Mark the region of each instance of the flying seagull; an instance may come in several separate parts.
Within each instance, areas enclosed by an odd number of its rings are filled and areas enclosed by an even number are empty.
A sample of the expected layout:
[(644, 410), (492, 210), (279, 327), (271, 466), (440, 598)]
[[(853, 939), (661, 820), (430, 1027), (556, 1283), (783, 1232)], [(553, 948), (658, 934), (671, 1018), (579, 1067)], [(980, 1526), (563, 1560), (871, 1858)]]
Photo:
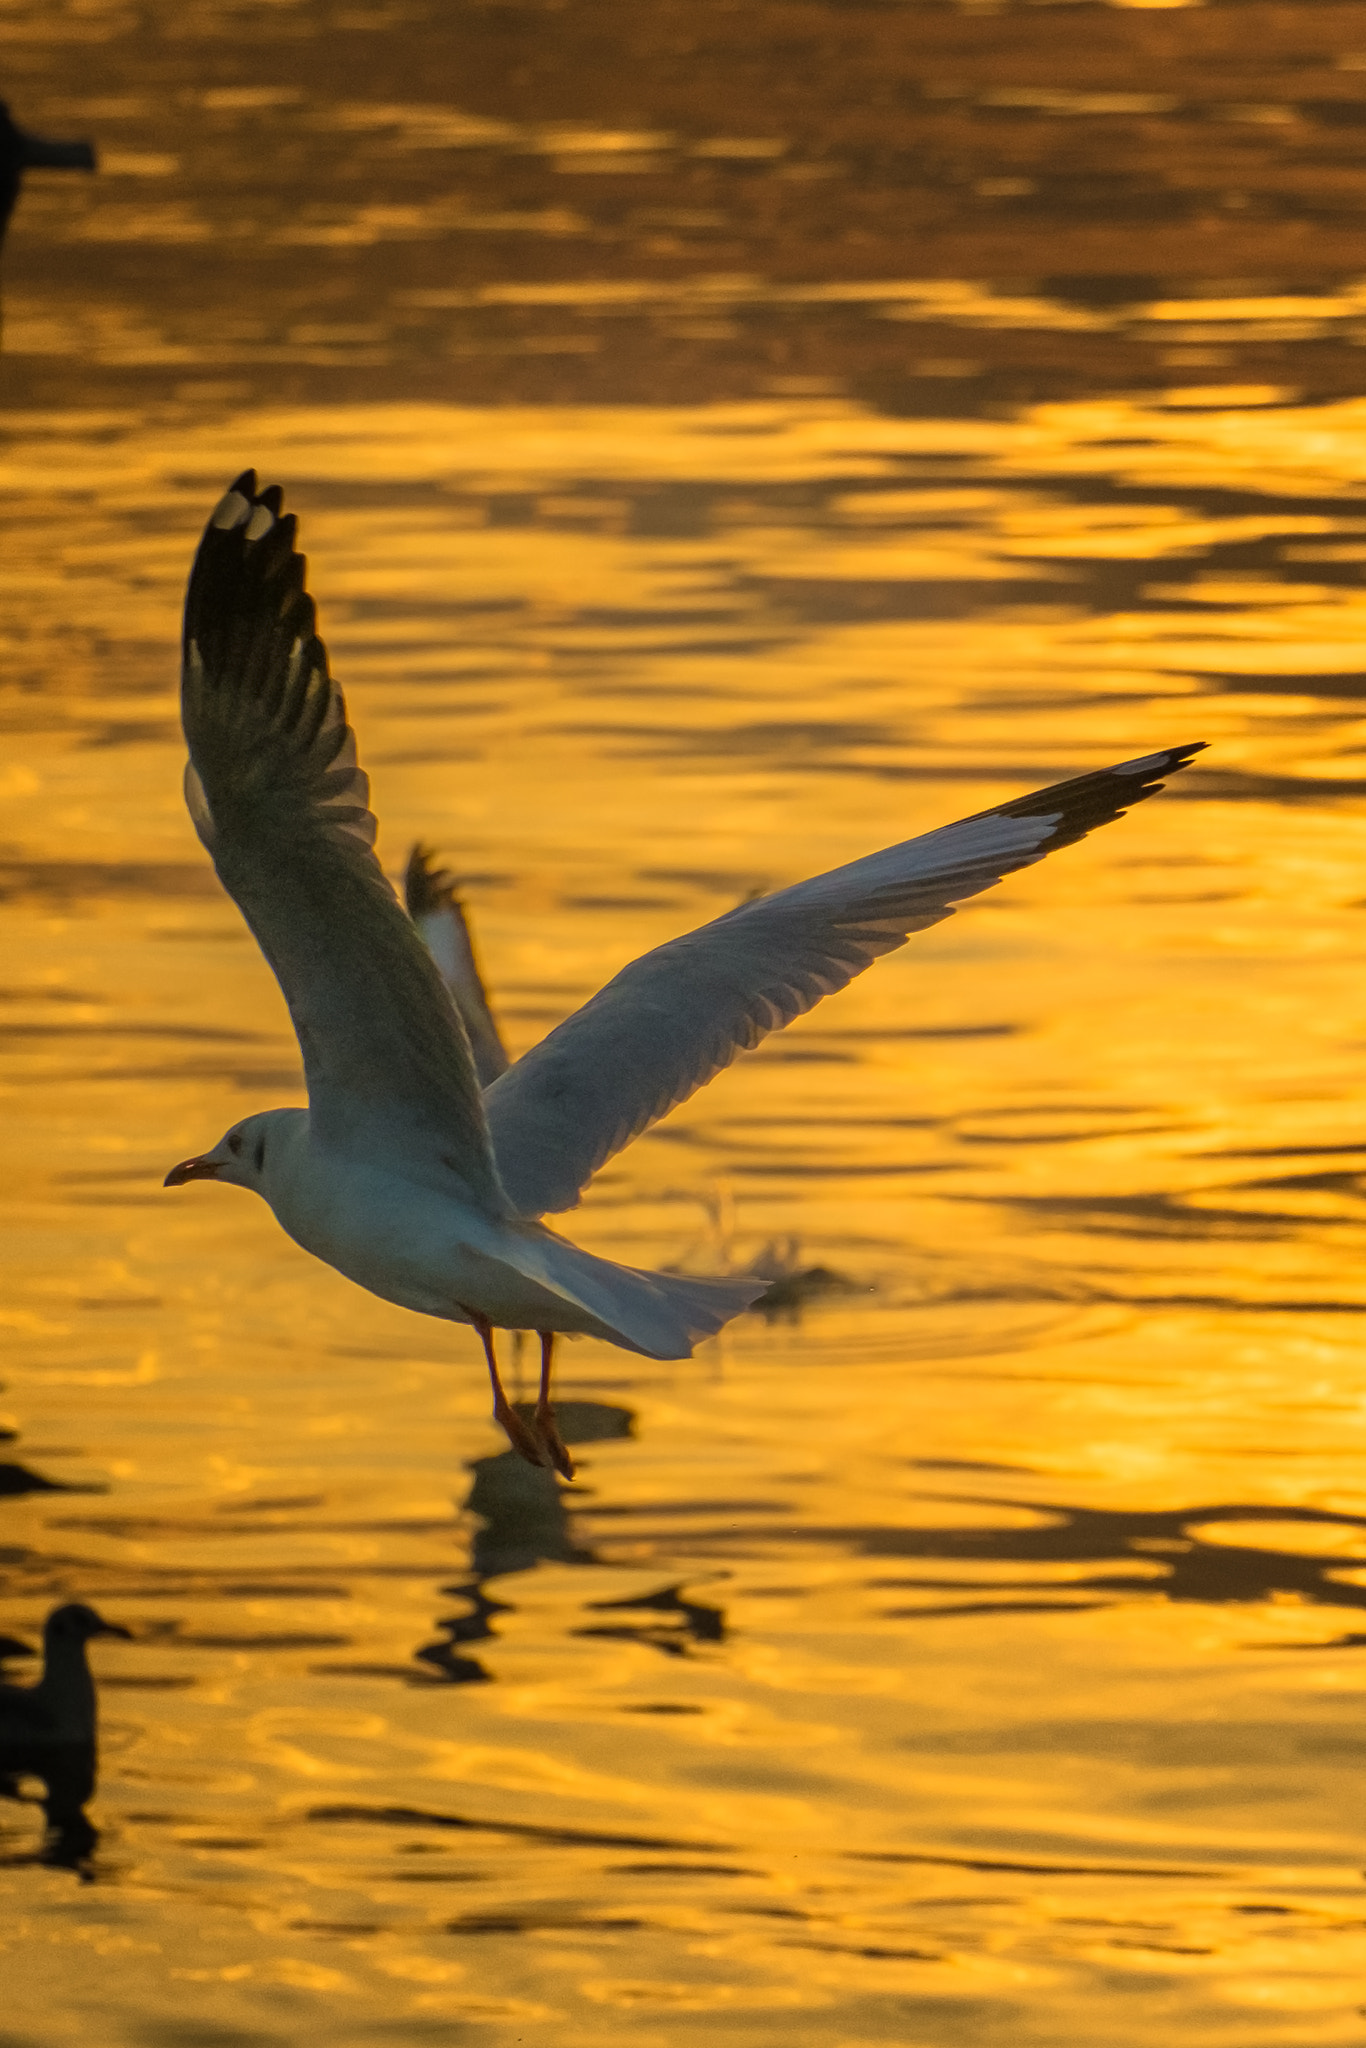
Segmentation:
[[(184, 626), (182, 696), (188, 806), (202, 840), (281, 984), (302, 1049), (309, 1107), (262, 1111), (235, 1124), (212, 1150), (174, 1166), (165, 1185), (216, 1179), (258, 1191), (293, 1240), (384, 1300), (475, 1328), (484, 1345), (497, 1421), (527, 1460), (573, 1474), (550, 1404), (554, 1334), (585, 1332), (654, 1359), (681, 1359), (765, 1291), (764, 1277), (697, 1279), (630, 1268), (579, 1250), (540, 1219), (572, 1208), (608, 1160), (735, 1059), (970, 896), (1119, 816), (1200, 751), (1195, 744), (1154, 753), (1021, 798), (744, 905), (640, 958), (482, 1090), (466, 1024), (415, 924), (404, 912), (373, 851), (377, 828), (340, 689), (332, 677), (279, 487), (260, 490), (252, 470), (234, 482), (210, 517), (190, 575)], [(541, 1338), (541, 1391), (530, 1425), (510, 1405), (497, 1372), (494, 1329), (534, 1329)]]

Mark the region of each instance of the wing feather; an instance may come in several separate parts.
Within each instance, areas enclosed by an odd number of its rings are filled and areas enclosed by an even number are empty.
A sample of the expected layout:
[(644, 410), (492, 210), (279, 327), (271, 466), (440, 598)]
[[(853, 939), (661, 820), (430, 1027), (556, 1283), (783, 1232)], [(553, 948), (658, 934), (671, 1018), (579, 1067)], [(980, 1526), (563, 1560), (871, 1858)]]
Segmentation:
[(440, 975), (374, 857), (376, 825), (341, 690), (333, 680), (294, 542), (296, 521), (282, 514), (278, 487), (258, 492), (250, 470), (231, 487), (208, 522), (189, 578), (184, 627), (182, 714), (188, 747), (187, 800), (201, 838), (280, 982), (302, 1047), (313, 1127), (323, 1144), (371, 1158), (400, 1148), (409, 1164), (425, 1154), (446, 1185), (453, 1174), (477, 1203), (503, 1209), (467, 1036)]
[(419, 843), (412, 848), (405, 876), (405, 904), (456, 1005), (469, 1038), (480, 1087), (487, 1088), (510, 1064), (488, 997), (458, 883), (452, 875), (436, 866), (434, 856)]
[(531, 1216), (571, 1209), (601, 1165), (736, 1059), (851, 980), (881, 955), (952, 914), (954, 905), (1079, 838), (1154, 793), (1201, 748), (1191, 745), (1143, 757), (1045, 789), (908, 841), (736, 909), (636, 960), (486, 1090), (485, 1104), (500, 1177), (517, 1214)]

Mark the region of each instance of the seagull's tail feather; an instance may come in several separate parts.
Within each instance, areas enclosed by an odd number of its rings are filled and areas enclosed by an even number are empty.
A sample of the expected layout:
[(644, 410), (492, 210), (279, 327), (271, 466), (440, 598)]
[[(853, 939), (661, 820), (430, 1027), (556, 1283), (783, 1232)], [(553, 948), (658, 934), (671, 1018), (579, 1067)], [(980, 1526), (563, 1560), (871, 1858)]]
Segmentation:
[(756, 1276), (720, 1278), (700, 1278), (665, 1274), (657, 1272), (637, 1273), (632, 1269), (622, 1269), (647, 1282), (654, 1297), (661, 1300), (686, 1332), (689, 1352), (693, 1345), (716, 1333), (763, 1294), (771, 1284)]
[(660, 1360), (688, 1358), (697, 1342), (714, 1334), (760, 1296), (770, 1283), (758, 1276), (700, 1279), (628, 1267), (590, 1254), (537, 1225), (517, 1231), (526, 1255), (516, 1260), (521, 1269), (563, 1300), (577, 1306), (597, 1327), (595, 1332), (622, 1346)]

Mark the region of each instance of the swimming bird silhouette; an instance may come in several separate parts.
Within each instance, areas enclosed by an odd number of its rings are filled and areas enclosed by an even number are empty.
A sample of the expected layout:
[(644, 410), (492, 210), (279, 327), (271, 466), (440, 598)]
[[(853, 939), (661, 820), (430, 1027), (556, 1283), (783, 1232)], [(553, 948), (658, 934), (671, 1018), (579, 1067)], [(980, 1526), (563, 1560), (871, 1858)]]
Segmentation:
[[(497, 1419), (524, 1457), (573, 1473), (550, 1403), (554, 1335), (582, 1331), (655, 1359), (682, 1358), (766, 1290), (763, 1277), (702, 1280), (631, 1268), (582, 1252), (539, 1219), (572, 1208), (604, 1163), (746, 1050), (973, 895), (1121, 814), (1200, 750), (1194, 745), (1161, 751), (1037, 792), (747, 904), (643, 956), (482, 1091), (460, 1012), (372, 852), (377, 829), (341, 692), (331, 675), (279, 487), (260, 491), (250, 470), (236, 480), (211, 516), (190, 574), (185, 616), (181, 711), (189, 752), (186, 798), (200, 836), (283, 988), (302, 1050), (309, 1107), (262, 1111), (235, 1124), (212, 1150), (174, 1166), (165, 1185), (212, 1178), (258, 1191), (294, 1241), (384, 1299), (432, 1316), (471, 1323), (483, 1341)], [(494, 1328), (535, 1329), (541, 1337), (541, 1386), (531, 1426), (509, 1404), (497, 1370)]]
[(17, 201), (25, 170), (39, 168), (96, 169), (94, 148), (86, 141), (52, 141), (29, 134), (15, 123), (6, 104), (0, 101), (0, 242), (3, 238), (11, 214)]
[(94, 1744), (96, 1732), (96, 1693), (85, 1646), (92, 1638), (103, 1635), (132, 1640), (129, 1629), (108, 1621), (84, 1603), (69, 1603), (52, 1610), (44, 1624), (44, 1669), (41, 1677), (33, 1686), (0, 1685), (0, 1769), (24, 1769), (24, 1755), (61, 1746)]

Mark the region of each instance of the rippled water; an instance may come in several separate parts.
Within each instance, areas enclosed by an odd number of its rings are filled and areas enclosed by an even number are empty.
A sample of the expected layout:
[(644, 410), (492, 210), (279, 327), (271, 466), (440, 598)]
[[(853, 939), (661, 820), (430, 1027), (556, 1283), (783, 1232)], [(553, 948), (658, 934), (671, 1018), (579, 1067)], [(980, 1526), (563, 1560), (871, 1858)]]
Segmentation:
[[(136, 1636), (92, 1645), (104, 1716), (97, 1845), (45, 1851), (37, 1807), (0, 1803), (4, 2044), (450, 2041), (994, 2048), (1019, 2042), (1360, 2048), (1366, 1962), (1366, 1664), (1366, 1104), (1363, 376), (1366, 38), (1357, 9), (847, 6), (484, 6), (10, 3), (5, 91), (33, 128), (96, 138), (101, 175), (32, 177), (7, 245), (0, 472), (3, 1376), (0, 1630), (28, 1642), (58, 1600), (88, 1599)], [(159, 1187), (167, 1166), (252, 1109), (300, 1097), (284, 1006), (183, 816), (175, 680), (178, 599), (205, 509), (245, 462), (286, 483), (373, 781), (390, 871), (420, 834), (464, 874), (500, 1016), (520, 1050), (636, 952), (742, 898), (1087, 766), (1202, 737), (1212, 749), (1160, 799), (963, 910), (734, 1069), (606, 1172), (572, 1227), (584, 1244), (634, 1261), (827, 1269), (827, 1288), (667, 1367), (583, 1341), (564, 1350), (565, 1418), (582, 1476), (566, 1490), (504, 1449), (471, 1335), (389, 1309), (308, 1260), (240, 1193)]]

